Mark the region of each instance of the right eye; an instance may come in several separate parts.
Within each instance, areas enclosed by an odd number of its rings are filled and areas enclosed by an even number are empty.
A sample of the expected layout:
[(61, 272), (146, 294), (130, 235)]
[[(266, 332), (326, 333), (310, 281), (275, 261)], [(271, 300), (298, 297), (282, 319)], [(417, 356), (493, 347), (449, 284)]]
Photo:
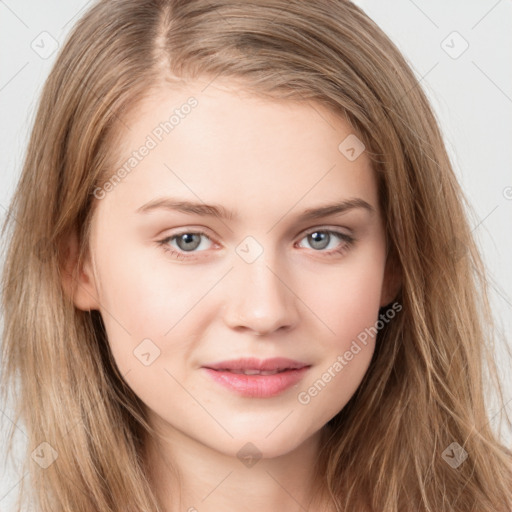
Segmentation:
[[(211, 240), (204, 232), (186, 231), (182, 231), (182, 232), (168, 236), (157, 243), (162, 246), (164, 250), (176, 256), (178, 255), (182, 257), (188, 253), (197, 252), (203, 252), (203, 250), (197, 251), (197, 250), (202, 244), (202, 237), (211, 242)], [(171, 245), (171, 243), (175, 243), (175, 245)]]

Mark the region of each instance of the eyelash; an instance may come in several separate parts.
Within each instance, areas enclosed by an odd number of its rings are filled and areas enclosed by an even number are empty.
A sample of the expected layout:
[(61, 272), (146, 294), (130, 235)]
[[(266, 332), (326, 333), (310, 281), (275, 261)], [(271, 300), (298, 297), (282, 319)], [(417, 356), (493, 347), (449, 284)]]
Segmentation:
[[(316, 232), (325, 233), (339, 237), (344, 243), (337, 249), (329, 251), (311, 249), (315, 252), (322, 253), (328, 257), (332, 257), (342, 255), (350, 249), (356, 240), (353, 236), (335, 230), (327, 229), (320, 229), (317, 228), (306, 231), (300, 240)], [(211, 241), (211, 238), (206, 233), (199, 231), (183, 231), (181, 232), (164, 238), (164, 239), (157, 241), (157, 244), (162, 247), (165, 252), (179, 259), (194, 259), (194, 256), (187, 256), (187, 251), (178, 251), (168, 246), (169, 242), (185, 234), (189, 234), (202, 235)], [(192, 250), (190, 254), (195, 253)]]

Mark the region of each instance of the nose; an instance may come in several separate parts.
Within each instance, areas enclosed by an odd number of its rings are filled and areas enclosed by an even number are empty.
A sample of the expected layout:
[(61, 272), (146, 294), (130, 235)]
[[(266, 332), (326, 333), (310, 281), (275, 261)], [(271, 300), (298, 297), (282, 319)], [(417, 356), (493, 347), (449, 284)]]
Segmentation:
[(226, 293), (225, 322), (231, 328), (238, 331), (247, 331), (260, 336), (269, 334), (279, 330), (285, 331), (295, 327), (299, 319), (299, 312), (296, 307), (298, 299), (283, 271), (279, 270), (271, 258), (264, 258), (265, 253), (251, 264), (241, 260), (236, 263), (235, 268), (231, 274), (228, 289)]

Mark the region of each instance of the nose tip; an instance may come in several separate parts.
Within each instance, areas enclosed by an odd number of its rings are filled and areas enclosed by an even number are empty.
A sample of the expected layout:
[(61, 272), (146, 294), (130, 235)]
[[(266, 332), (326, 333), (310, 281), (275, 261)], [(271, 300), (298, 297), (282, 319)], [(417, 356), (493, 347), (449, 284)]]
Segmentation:
[(295, 296), (285, 284), (283, 278), (276, 273), (262, 260), (249, 265), (245, 264), (232, 278), (227, 296), (229, 297), (225, 321), (233, 329), (250, 331), (256, 336), (260, 337), (278, 331), (290, 330), (297, 322), (299, 317), (296, 307)]
[(252, 335), (259, 338), (267, 336), (275, 332), (280, 331), (286, 331), (291, 329), (291, 324), (284, 325), (275, 323), (271, 324), (268, 320), (264, 319), (258, 324), (252, 322), (246, 318), (240, 318), (234, 327), (236, 330), (245, 331), (250, 331)]

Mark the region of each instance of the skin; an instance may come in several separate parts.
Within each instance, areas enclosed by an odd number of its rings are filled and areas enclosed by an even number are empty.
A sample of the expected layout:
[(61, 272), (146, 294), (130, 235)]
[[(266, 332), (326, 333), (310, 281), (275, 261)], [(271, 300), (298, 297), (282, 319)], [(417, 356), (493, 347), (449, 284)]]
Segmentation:
[[(199, 103), (118, 185), (95, 204), (89, 254), (71, 292), (77, 308), (100, 310), (116, 363), (130, 386), (147, 406), (150, 421), (161, 436), (150, 441), (147, 452), (155, 485), (167, 511), (198, 510), (289, 511), (330, 509), (313, 487), (313, 469), (326, 423), (342, 409), (359, 386), (374, 352), (372, 337), (353, 358), (308, 404), (299, 403), (298, 394), (308, 389), (349, 348), (354, 338), (377, 321), (379, 308), (394, 298), (386, 268), (386, 243), (375, 178), (365, 152), (351, 162), (337, 148), (353, 131), (348, 123), (316, 103), (269, 100), (244, 92), (232, 82), (217, 80), (206, 88), (199, 79), (181, 90), (157, 89), (131, 113), (121, 138), (120, 161), (124, 162), (162, 120), (193, 95)], [(205, 364), (245, 356), (290, 358), (312, 365), (300, 383), (272, 398), (242, 397), (216, 383), (200, 367)], [(153, 199), (168, 196), (223, 206), (237, 213), (232, 220), (162, 209), (141, 213), (135, 211)], [(307, 209), (352, 198), (364, 199), (375, 211), (359, 208), (299, 223), (297, 216)], [(187, 253), (177, 239), (166, 243), (182, 255), (171, 256), (158, 241), (182, 231), (205, 233), (198, 248)], [(356, 238), (352, 246), (333, 234), (321, 249), (305, 231), (332, 229)], [(254, 238), (264, 252), (249, 264), (235, 250), (248, 235)], [(147, 367), (133, 353), (145, 338), (159, 348), (160, 355)], [(252, 468), (243, 464), (236, 453), (250, 441), (263, 456)], [(341, 254), (326, 255), (341, 247)]]

